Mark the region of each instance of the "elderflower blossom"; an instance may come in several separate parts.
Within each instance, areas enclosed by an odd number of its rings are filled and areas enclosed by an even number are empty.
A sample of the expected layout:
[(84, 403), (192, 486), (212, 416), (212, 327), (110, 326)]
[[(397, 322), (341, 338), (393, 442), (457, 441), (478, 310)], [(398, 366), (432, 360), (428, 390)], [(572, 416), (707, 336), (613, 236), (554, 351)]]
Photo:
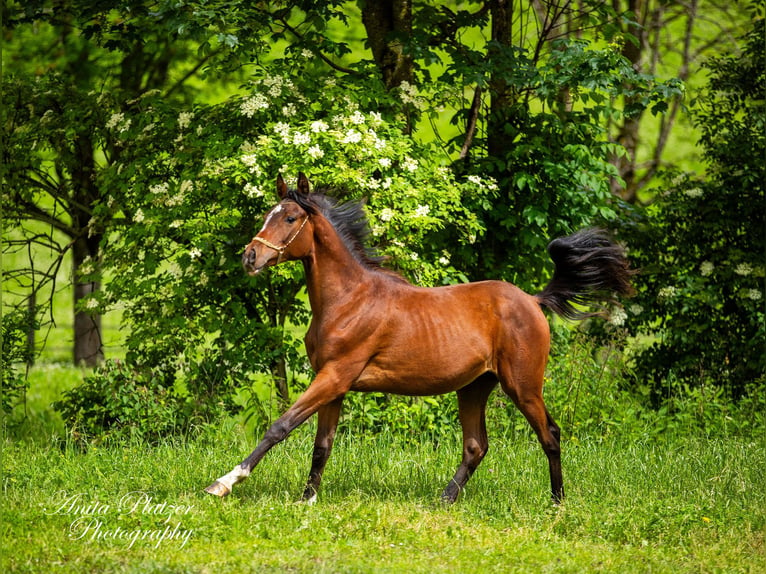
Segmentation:
[(369, 113), (370, 119), (370, 124), (374, 127), (379, 127), (383, 122), (382, 114), (379, 112), (374, 111)]
[(173, 196), (167, 197), (164, 203), (168, 207), (173, 207), (178, 206), (183, 204), (184, 194), (179, 192), (179, 193)]
[(314, 53), (310, 50), (305, 48), (301, 51), (301, 56), (305, 59), (311, 59), (314, 57)]
[(150, 186), (149, 191), (153, 194), (157, 195), (169, 192), (168, 191), (168, 187), (169, 187), (167, 182), (162, 182), (164, 183), (157, 184)]
[(417, 100), (418, 92), (416, 86), (413, 85), (406, 81), (402, 81), (399, 87), (400, 89), (400, 97), (403, 103), (408, 104), (416, 104)]
[(447, 266), (451, 263), (450, 262), (449, 258), (445, 256), (441, 256), (438, 260), (438, 263), (442, 265), (443, 266)]
[(733, 270), (737, 275), (744, 276), (748, 276), (754, 271), (751, 265), (747, 263), (741, 263)]
[(419, 167), (418, 161), (408, 156), (405, 156), (402, 166), (405, 169), (411, 172), (415, 172)]
[(292, 117), (296, 115), (297, 114), (297, 110), (296, 106), (292, 103), (289, 103), (282, 107), (282, 114), (286, 117)]
[(624, 325), (627, 315), (623, 309), (619, 307), (612, 309), (607, 323), (618, 327)]
[(418, 205), (418, 206), (415, 211), (415, 217), (427, 217), (430, 212), (430, 206), (428, 205)]
[(278, 122), (274, 127), (274, 132), (282, 138), (283, 143), (288, 144), (290, 143), (290, 128), (289, 124), (282, 122)]
[(250, 118), (258, 111), (269, 107), (269, 100), (262, 94), (256, 94), (243, 101), (240, 107), (240, 110), (243, 116)]
[(324, 151), (317, 145), (312, 145), (307, 151), (308, 155), (314, 159), (321, 159), (324, 155)]
[(112, 114), (110, 118), (106, 124), (106, 128), (110, 130), (114, 129), (124, 121), (124, 113), (116, 113)]
[(383, 157), (385, 158), (380, 158), (378, 162), (383, 168), (387, 168), (391, 167), (392, 163), (390, 159)]
[(365, 117), (363, 113), (357, 110), (349, 117), (349, 121), (353, 124), (358, 125), (364, 124), (365, 122)]
[(476, 175), (469, 175), (467, 178), (469, 182), (470, 182), (477, 185), (481, 185), (482, 181), (480, 176)]
[(660, 289), (658, 293), (658, 297), (663, 299), (667, 299), (671, 298), (675, 295), (677, 290), (675, 286), (665, 286)]
[(640, 315), (644, 310), (642, 306), (638, 304), (632, 304), (629, 308), (630, 312), (634, 315)]
[(756, 289), (748, 289), (747, 294), (748, 298), (754, 301), (758, 301), (762, 298), (762, 294), (760, 290)]
[(394, 213), (392, 209), (388, 208), (384, 208), (381, 212), (380, 216), (380, 220), (386, 222), (391, 221), (394, 216)]
[(254, 154), (246, 154), (240, 157), (240, 161), (245, 165), (252, 168), (257, 164), (258, 160), (257, 156)]
[(86, 309), (93, 310), (97, 309), (99, 306), (99, 301), (95, 298), (89, 298), (87, 301), (86, 305)]
[(193, 191), (194, 187), (193, 181), (189, 180), (184, 180), (181, 184), (179, 188), (179, 192), (183, 194)]
[(686, 195), (691, 198), (698, 198), (702, 196), (703, 195), (703, 191), (699, 188), (691, 188), (693, 189), (688, 189), (684, 191), (685, 195)]
[(202, 255), (202, 253), (200, 249), (195, 247), (190, 250), (189, 253), (190, 258), (193, 260), (199, 259)]
[(345, 135), (341, 141), (341, 143), (347, 143), (352, 144), (359, 143), (362, 139), (362, 134), (358, 131), (352, 128), (347, 131)]
[(139, 223), (143, 222), (145, 220), (145, 216), (141, 208), (139, 208), (135, 213), (133, 218), (134, 222)]
[(298, 145), (305, 145), (311, 143), (311, 138), (308, 133), (300, 132), (296, 132), (293, 137), (293, 144), (297, 146)]
[(248, 182), (244, 185), (244, 190), (248, 198), (264, 197), (264, 191), (256, 185)]
[(132, 121), (130, 118), (125, 118), (123, 113), (118, 113), (112, 115), (106, 127), (109, 129), (116, 129), (120, 133), (126, 132), (130, 128)]
[(329, 128), (328, 124), (322, 120), (318, 120), (311, 123), (310, 130), (314, 133), (326, 132)]
[(178, 119), (178, 128), (182, 130), (190, 126), (191, 122), (194, 117), (194, 112), (180, 112)]
[(712, 262), (708, 261), (704, 261), (700, 266), (700, 272), (702, 276), (706, 277), (711, 275), (714, 269), (714, 266)]

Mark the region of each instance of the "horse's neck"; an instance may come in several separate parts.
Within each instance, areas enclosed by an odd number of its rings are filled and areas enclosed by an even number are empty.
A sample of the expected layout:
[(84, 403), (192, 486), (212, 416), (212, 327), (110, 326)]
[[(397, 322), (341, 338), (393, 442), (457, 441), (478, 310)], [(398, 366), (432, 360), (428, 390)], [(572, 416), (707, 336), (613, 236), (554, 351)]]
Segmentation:
[(314, 248), (310, 256), (303, 260), (310, 303), (314, 317), (322, 316), (326, 310), (346, 303), (355, 289), (370, 278), (370, 271), (355, 258), (340, 238), (331, 224), (325, 218), (317, 218), (314, 228)]

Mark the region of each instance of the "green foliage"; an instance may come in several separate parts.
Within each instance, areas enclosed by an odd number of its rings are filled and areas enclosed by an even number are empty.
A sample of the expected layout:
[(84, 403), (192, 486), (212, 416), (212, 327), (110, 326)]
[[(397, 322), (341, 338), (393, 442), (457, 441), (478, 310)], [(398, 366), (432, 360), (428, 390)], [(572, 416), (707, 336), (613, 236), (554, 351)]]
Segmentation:
[[(389, 96), (377, 85), (348, 84), (309, 75), (284, 76), (265, 72), (248, 84), (246, 93), (218, 104), (181, 111), (150, 94), (135, 102), (130, 112), (113, 111), (106, 123), (121, 159), (101, 173), (103, 187), (111, 194), (93, 210), (93, 226), (121, 221), (126, 226), (101, 246), (106, 256), (101, 265), (83, 265), (82, 280), (98, 280), (103, 273), (111, 277), (105, 289), (82, 303), (85, 308), (98, 311), (119, 304), (128, 327), (126, 360), (132, 370), (153, 373), (149, 392), (166, 393), (180, 384), (202, 406), (230, 398), (238, 387), (249, 385), (254, 373), (277, 373), (284, 358), (293, 377), (309, 369), (289, 326), (306, 324), (308, 315), (304, 297), (299, 295), (303, 275), (299, 264), (286, 265), (253, 279), (243, 274), (239, 258), (247, 239), (257, 233), (261, 216), (277, 201), (271, 190), (276, 174), (295, 175), (300, 170), (344, 199), (366, 197), (374, 239), (398, 270), (427, 285), (460, 281), (461, 276), (439, 236), (447, 229), (464, 244), (471, 244), (483, 231), (476, 217), (462, 205), (466, 196), (481, 197), (493, 182), (476, 178), (461, 184), (450, 170), (437, 164), (432, 148), (414, 142), (397, 118), (385, 118), (376, 111)], [(69, 419), (91, 396), (72, 393), (66, 398)], [(182, 427), (195, 416), (189, 416), (174, 423)], [(93, 388), (110, 388), (108, 379)], [(109, 376), (108, 368), (93, 377)], [(102, 418), (109, 424), (119, 416)]]
[(502, 115), (487, 121), (495, 122), (494, 135), (490, 124), (483, 144), (485, 151), (462, 167), (470, 172), (490, 175), (499, 185), (490, 202), (482, 198), (483, 204), (468, 203), (492, 232), (485, 235), (478, 248), (465, 254), (465, 262), (473, 278), (496, 277), (507, 279), (527, 289), (538, 288), (550, 265), (544, 248), (548, 240), (582, 228), (614, 221), (623, 209), (610, 190), (610, 181), (620, 176), (610, 160), (624, 153), (623, 148), (610, 142), (604, 125), (617, 118), (629, 117), (647, 108), (658, 114), (669, 99), (682, 94), (682, 86), (676, 81), (660, 82), (653, 78), (636, 73), (620, 52), (620, 44), (614, 43), (600, 50), (587, 41), (556, 41), (546, 57), (535, 60), (533, 55), (514, 49), (513, 67), (503, 69), (503, 79), (514, 95), (509, 105), (497, 112)]
[(19, 371), (20, 364), (29, 363), (32, 358), (27, 342), (27, 335), (30, 329), (36, 328), (36, 322), (34, 316), (26, 312), (16, 310), (3, 313), (1, 325), (0, 342), (1, 351), (0, 360), (1, 385), (0, 390), (0, 408), (5, 416), (10, 414), (16, 404), (23, 400), (28, 384), (26, 376)]
[(193, 423), (205, 423), (205, 414), (210, 418), (219, 417), (222, 411), (216, 403), (200, 401), (204, 397), (192, 397), (167, 384), (166, 375), (159, 369), (139, 369), (117, 361), (109, 361), (84, 379), (82, 384), (64, 392), (62, 398), (53, 405), (67, 424), (72, 438), (85, 442), (134, 438), (153, 442), (163, 437), (189, 429)]
[(642, 272), (637, 278), (638, 296), (628, 308), (625, 326), (650, 344), (636, 354), (636, 378), (649, 384), (656, 399), (670, 395), (667, 389), (719, 387), (729, 396), (740, 397), (753, 390), (762, 393), (766, 380), (766, 316), (764, 312), (764, 287), (766, 242), (763, 234), (766, 172), (762, 154), (766, 146), (766, 128), (763, 87), (766, 83), (766, 41), (762, 19), (758, 19), (747, 38), (741, 55), (718, 58), (710, 62), (711, 77), (708, 91), (700, 98), (694, 116), (703, 135), (701, 141), (709, 171), (704, 179), (691, 174), (669, 174), (668, 187), (647, 210), (637, 211), (634, 226), (623, 231), (632, 247), (631, 256)]

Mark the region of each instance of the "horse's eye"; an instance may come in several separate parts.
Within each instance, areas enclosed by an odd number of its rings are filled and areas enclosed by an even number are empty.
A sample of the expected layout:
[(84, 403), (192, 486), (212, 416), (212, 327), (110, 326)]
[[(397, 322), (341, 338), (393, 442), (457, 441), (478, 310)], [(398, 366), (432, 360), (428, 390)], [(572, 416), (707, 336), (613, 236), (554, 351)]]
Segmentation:
[(291, 224), (295, 222), (296, 220), (296, 218), (292, 216), (287, 216), (286, 219), (287, 223)]

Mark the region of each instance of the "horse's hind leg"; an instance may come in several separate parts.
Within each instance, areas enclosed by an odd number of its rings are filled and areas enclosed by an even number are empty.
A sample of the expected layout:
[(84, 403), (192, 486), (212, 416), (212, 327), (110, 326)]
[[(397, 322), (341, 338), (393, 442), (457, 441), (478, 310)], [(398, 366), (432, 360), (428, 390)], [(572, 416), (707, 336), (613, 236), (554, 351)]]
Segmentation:
[(486, 374), (467, 386), (457, 391), (459, 414), (463, 436), (463, 452), (462, 461), (453, 478), (445, 489), (441, 497), (444, 502), (453, 503), (486, 454), (488, 447), (488, 441), (485, 420), (485, 411), (488, 398), (497, 381), (494, 375)]
[(318, 423), (312, 459), (312, 464), (307, 483), (302, 497), (303, 501), (311, 503), (315, 501), (321, 481), (323, 472), (331, 451), (344, 397), (340, 397), (334, 401), (320, 408), (318, 412)]
[(542, 397), (542, 393), (544, 366), (544, 361), (542, 367), (537, 369), (526, 369), (526, 373), (520, 372), (524, 370), (520, 363), (512, 368), (502, 369), (500, 376), (502, 388), (511, 398), (530, 424), (537, 436), (548, 459), (552, 498), (556, 504), (563, 500), (564, 494), (560, 452), (560, 429), (548, 412)]

